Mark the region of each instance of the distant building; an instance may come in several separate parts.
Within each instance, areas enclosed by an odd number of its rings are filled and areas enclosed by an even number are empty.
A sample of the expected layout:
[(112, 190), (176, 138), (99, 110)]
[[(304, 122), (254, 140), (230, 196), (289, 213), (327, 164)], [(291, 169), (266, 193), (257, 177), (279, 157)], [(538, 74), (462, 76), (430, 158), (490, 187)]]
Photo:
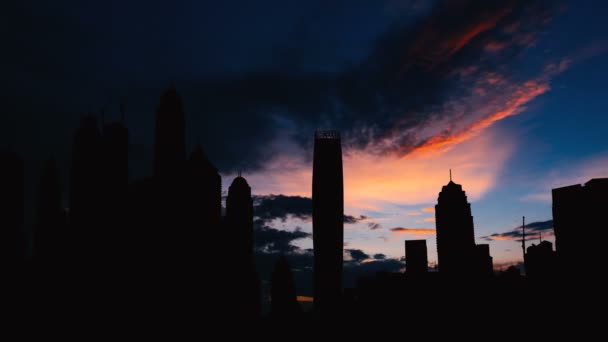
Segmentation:
[(489, 245), (487, 244), (479, 244), (475, 246), (476, 248), (476, 268), (477, 266), (476, 274), (482, 276), (493, 276), (493, 259), (490, 254)]
[(343, 195), (343, 175), (341, 142), (339, 133), (335, 131), (320, 131), (315, 133), (313, 168), (312, 192), (313, 210), (314, 277), (314, 302), (315, 310), (325, 314), (334, 311), (340, 304), (342, 292), (343, 236), (344, 202)]
[(558, 269), (557, 259), (557, 255), (555, 251), (553, 251), (553, 244), (546, 240), (541, 242), (537, 245), (533, 244), (527, 248), (527, 252), (525, 258), (525, 265), (526, 275), (530, 278), (539, 279), (549, 278), (555, 275)]
[(437, 248), (439, 272), (443, 274), (453, 275), (462, 274), (471, 274), (475, 272), (476, 258), (477, 253), (475, 248), (473, 217), (471, 213), (471, 207), (467, 200), (466, 194), (463, 190), (461, 185), (454, 183), (450, 178), (450, 182), (444, 186), (439, 194), (437, 206), (435, 206), (436, 226)]
[(11, 263), (23, 259), (25, 255), (25, 242), (23, 226), (24, 222), (24, 165), (22, 160), (14, 153), (0, 150), (0, 192), (0, 263)]
[(55, 161), (52, 159), (46, 162), (42, 170), (40, 179), (37, 190), (35, 215), (33, 253), (34, 258), (38, 261), (47, 262), (56, 262), (67, 255), (64, 254), (68, 247), (66, 244), (67, 236), (67, 218), (62, 202), (62, 185), (56, 169)]
[(428, 262), (426, 240), (405, 240), (405, 250), (406, 272), (409, 274), (420, 274), (428, 272)]
[(599, 179), (593, 179), (583, 185), (575, 185), (552, 189), (553, 207), (553, 220), (555, 236), (556, 250), (559, 260), (566, 273), (577, 273), (593, 271), (593, 267), (603, 267), (603, 261), (605, 257), (603, 251), (602, 239), (589, 239), (588, 231), (602, 230), (608, 227), (607, 201), (608, 195), (608, 177)]

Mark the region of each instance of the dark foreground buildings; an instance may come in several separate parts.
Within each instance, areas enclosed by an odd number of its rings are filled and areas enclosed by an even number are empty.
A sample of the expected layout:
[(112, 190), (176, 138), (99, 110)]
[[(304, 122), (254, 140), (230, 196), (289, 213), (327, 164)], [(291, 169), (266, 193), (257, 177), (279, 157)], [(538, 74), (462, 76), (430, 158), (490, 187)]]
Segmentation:
[(582, 185), (580, 184), (558, 188), (552, 190), (553, 208), (553, 220), (555, 236), (556, 250), (561, 265), (566, 272), (574, 274), (591, 273), (602, 267), (605, 254), (602, 247), (603, 239), (588, 238), (588, 231), (602, 231), (608, 229), (608, 178), (593, 179)]
[(422, 274), (428, 272), (428, 260), (427, 251), (426, 240), (405, 240), (405, 249), (406, 271), (409, 274)]
[(330, 312), (339, 306), (342, 290), (343, 238), (343, 221), (344, 217), (343, 184), (342, 153), (340, 135), (335, 131), (320, 131), (315, 134), (314, 151), (312, 192), (313, 210), (314, 277), (314, 301), (315, 309), (322, 313)]
[(24, 165), (22, 160), (14, 153), (0, 150), (0, 253), (0, 265), (6, 262), (11, 263), (23, 259), (25, 246), (23, 226), (24, 220)]

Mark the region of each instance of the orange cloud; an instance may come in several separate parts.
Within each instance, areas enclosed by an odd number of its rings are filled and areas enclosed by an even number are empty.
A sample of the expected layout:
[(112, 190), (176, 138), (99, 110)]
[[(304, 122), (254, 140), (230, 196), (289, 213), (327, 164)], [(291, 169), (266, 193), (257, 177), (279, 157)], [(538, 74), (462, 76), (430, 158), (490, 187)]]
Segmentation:
[(412, 217), (413, 216), (418, 216), (422, 214), (419, 212), (406, 212), (405, 215), (406, 216)]
[(421, 209), (423, 210), (421, 211), (425, 212), (429, 212), (434, 213), (435, 211), (435, 207), (426, 207)]
[(314, 301), (313, 297), (307, 296), (299, 296), (298, 294), (297, 299), (297, 301), (300, 302), (312, 302)]
[(435, 153), (445, 151), (455, 145), (470, 139), (489, 127), (494, 123), (507, 117), (520, 113), (524, 108), (523, 106), (545, 92), (550, 88), (548, 84), (539, 83), (535, 81), (528, 81), (517, 88), (506, 102), (504, 107), (473, 123), (455, 133), (450, 130), (438, 135), (432, 137), (414, 149), (411, 153)]
[(427, 218), (426, 218), (422, 221), (427, 222), (435, 222), (435, 218), (431, 217)]
[(429, 228), (411, 228), (397, 227), (395, 228), (391, 228), (390, 230), (395, 233), (418, 234), (434, 234), (436, 233), (435, 229)]

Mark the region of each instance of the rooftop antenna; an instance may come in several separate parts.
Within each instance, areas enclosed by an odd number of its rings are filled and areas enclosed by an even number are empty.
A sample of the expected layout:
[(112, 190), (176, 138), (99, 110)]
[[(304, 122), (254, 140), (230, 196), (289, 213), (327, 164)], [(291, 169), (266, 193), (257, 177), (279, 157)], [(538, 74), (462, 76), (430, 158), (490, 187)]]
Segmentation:
[(238, 177), (241, 177), (242, 173), (243, 172), (239, 169), (238, 173)]
[(539, 231), (539, 243), (542, 243), (542, 231)]
[(452, 179), (452, 173), (451, 169), (449, 169), (450, 181), (451, 183)]
[(526, 255), (525, 246), (525, 216), (522, 216), (522, 249), (524, 260), (525, 262), (525, 253)]

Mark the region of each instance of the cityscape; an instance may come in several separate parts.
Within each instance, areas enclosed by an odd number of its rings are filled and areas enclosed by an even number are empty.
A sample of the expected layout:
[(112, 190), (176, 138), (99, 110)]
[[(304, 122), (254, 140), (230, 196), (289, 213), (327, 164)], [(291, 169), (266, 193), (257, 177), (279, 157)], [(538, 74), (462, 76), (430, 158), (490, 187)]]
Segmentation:
[(521, 340), (532, 331), (553, 338), (595, 339), (603, 305), (603, 231), (608, 228), (608, 146), (606, 138), (608, 99), (603, 81), (608, 75), (608, 2), (597, 0), (335, 0), (124, 1), (24, 0), (5, 3), (2, 20), (0, 147), (0, 306), (7, 326), (20, 336), (62, 334), (57, 338), (159, 339), (202, 338), (321, 339), (334, 333), (344, 339), (389, 335), (409, 339), (419, 335), (494, 339), (517, 331)]

